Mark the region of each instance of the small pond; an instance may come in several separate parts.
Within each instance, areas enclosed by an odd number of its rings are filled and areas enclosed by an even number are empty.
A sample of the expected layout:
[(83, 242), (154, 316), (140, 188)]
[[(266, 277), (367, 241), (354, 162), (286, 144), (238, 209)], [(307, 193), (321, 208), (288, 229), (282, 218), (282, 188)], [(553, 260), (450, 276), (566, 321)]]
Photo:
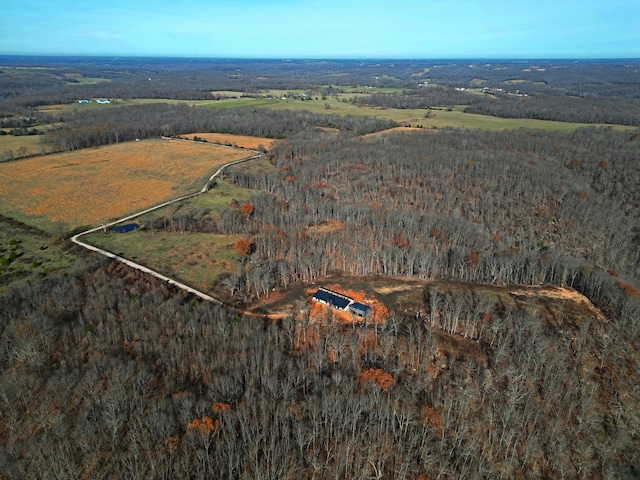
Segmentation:
[(134, 231), (140, 228), (140, 225), (136, 223), (130, 223), (128, 224), (124, 224), (113, 227), (111, 231), (114, 233), (127, 233), (133, 231)]

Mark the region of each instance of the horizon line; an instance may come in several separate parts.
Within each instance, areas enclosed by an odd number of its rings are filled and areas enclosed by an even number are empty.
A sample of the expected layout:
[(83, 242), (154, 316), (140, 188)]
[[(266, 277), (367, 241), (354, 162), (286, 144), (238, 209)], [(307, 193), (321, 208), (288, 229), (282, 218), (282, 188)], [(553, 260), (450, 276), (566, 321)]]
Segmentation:
[(614, 56), (527, 56), (446, 56), (422, 57), (408, 57), (400, 56), (396, 57), (386, 56), (381, 57), (357, 56), (350, 57), (312, 56), (307, 57), (301, 56), (258, 56), (254, 57), (246, 56), (199, 56), (165, 55), (123, 54), (77, 54), (63, 53), (59, 54), (45, 53), (0, 53), (0, 57), (25, 57), (32, 58), (37, 57), (60, 58), (120, 58), (171, 59), (200, 60), (255, 60), (288, 61), (313, 60), (350, 61), (421, 61), (444, 60), (499, 60), (516, 61), (539, 60), (575, 61), (612, 60), (633, 60), (640, 61), (640, 57)]

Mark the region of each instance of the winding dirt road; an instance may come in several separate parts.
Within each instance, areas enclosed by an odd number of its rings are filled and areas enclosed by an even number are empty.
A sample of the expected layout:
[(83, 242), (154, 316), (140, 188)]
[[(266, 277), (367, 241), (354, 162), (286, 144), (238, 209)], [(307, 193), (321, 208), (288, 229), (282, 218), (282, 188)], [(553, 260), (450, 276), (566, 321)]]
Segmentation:
[[(118, 261), (138, 270), (146, 273), (208, 301), (223, 305), (223, 302), (218, 299), (153, 270), (143, 265), (139, 264), (110, 252), (84, 242), (80, 238), (85, 235), (108, 228), (115, 225), (138, 217), (145, 214), (164, 207), (208, 192), (212, 181), (221, 174), (224, 169), (232, 165), (260, 158), (265, 155), (257, 151), (249, 150), (252, 154), (251, 156), (222, 165), (216, 172), (211, 175), (200, 191), (177, 198), (103, 225), (88, 230), (75, 235), (71, 237), (71, 241), (76, 244), (87, 249), (101, 254), (107, 257)], [(186, 140), (180, 140), (166, 139), (173, 141), (188, 141)]]

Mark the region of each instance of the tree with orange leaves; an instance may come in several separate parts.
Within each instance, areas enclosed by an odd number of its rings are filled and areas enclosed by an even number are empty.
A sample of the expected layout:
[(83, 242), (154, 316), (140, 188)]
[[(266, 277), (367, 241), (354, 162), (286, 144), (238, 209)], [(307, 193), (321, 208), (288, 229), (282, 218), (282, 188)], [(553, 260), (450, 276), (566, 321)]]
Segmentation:
[(366, 370), (360, 374), (359, 379), (360, 383), (364, 385), (368, 384), (370, 382), (374, 384), (377, 388), (385, 392), (387, 392), (391, 386), (395, 385), (395, 381), (391, 375), (381, 369), (375, 369), (371, 368)]
[(168, 453), (173, 454), (175, 451), (178, 445), (179, 439), (179, 437), (175, 436), (170, 436), (166, 438), (164, 443)]
[(480, 257), (478, 253), (477, 252), (473, 252), (468, 255), (465, 258), (467, 265), (471, 267), (475, 267), (479, 265), (480, 261)]
[(200, 419), (196, 418), (191, 422), (187, 426), (188, 431), (194, 432), (195, 436), (191, 436), (191, 440), (197, 443), (199, 442), (202, 447), (207, 451), (205, 458), (208, 458), (208, 452), (211, 445), (213, 437), (219, 426), (219, 419), (214, 420), (208, 416), (204, 416)]
[(196, 418), (193, 421), (189, 423), (187, 428), (190, 429), (195, 430), (204, 435), (209, 435), (213, 434), (219, 423), (219, 420), (214, 420), (209, 417), (204, 416), (200, 419)]
[(253, 204), (249, 203), (244, 203), (241, 207), (241, 216), (246, 219), (250, 218), (254, 212), (255, 208)]
[(239, 256), (243, 258), (250, 254), (253, 250), (254, 244), (251, 240), (245, 238), (245, 239), (238, 239), (235, 245), (235, 249)]
[(216, 402), (212, 407), (212, 411), (215, 413), (219, 413), (224, 411), (228, 409), (230, 405), (228, 403), (220, 402)]

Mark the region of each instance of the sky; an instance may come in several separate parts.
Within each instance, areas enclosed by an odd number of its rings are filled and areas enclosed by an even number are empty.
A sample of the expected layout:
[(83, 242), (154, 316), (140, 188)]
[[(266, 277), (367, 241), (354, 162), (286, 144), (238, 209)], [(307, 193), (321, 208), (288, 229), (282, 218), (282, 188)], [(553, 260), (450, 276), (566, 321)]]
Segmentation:
[(4, 0), (0, 12), (0, 54), (21, 55), (90, 55), (234, 58), (397, 58), (433, 59), (439, 58), (640, 58), (640, 0), (632, 0), (352, 0), (28, 0), (12, 1)]

